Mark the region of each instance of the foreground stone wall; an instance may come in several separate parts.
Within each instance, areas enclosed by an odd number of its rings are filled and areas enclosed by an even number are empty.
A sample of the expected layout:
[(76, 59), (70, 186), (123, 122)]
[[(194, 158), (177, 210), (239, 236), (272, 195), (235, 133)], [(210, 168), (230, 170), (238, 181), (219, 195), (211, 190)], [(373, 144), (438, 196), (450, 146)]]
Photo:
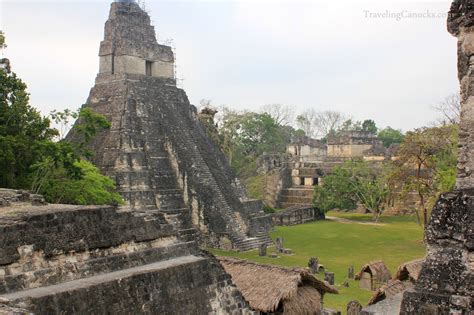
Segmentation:
[(429, 224), (426, 228), (426, 239), (428, 251), (420, 276), (413, 290), (408, 290), (404, 295), (401, 308), (401, 314), (471, 314), (474, 310), (474, 253), (474, 172), (474, 76), (473, 72), (474, 62), (474, 3), (470, 0), (455, 0), (452, 4), (448, 20), (448, 30), (454, 35), (458, 37), (458, 71), (461, 89), (460, 155), (458, 165), (457, 190), (440, 197), (432, 212)]
[(460, 149), (458, 163), (458, 170), (457, 187), (461, 189), (474, 187), (474, 2), (467, 0), (455, 0), (452, 5), (449, 13), (448, 26), (448, 31), (458, 38), (458, 77), (460, 82), (461, 102), (461, 117), (459, 139)]
[(99, 314), (111, 313), (118, 314), (142, 313), (159, 314), (205, 314), (212, 313), (241, 314), (247, 312), (246, 304), (228, 276), (213, 256), (199, 251), (193, 237), (184, 233), (176, 234), (160, 215), (152, 215), (134, 212), (121, 212), (112, 207), (52, 205), (38, 206), (13, 206), (0, 209), (0, 243), (4, 244), (0, 249), (0, 304), (7, 302), (10, 308), (23, 308), (38, 314), (92, 313)]

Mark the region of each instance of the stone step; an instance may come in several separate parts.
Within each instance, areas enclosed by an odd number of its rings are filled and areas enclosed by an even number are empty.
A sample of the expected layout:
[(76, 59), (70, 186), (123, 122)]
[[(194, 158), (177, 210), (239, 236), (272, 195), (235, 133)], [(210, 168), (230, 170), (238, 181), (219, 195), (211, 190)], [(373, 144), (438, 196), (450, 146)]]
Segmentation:
[(258, 248), (261, 244), (265, 243), (268, 245), (273, 244), (273, 242), (271, 238), (267, 235), (266, 236), (260, 237), (249, 238), (242, 240), (236, 241), (234, 244), (237, 250), (242, 251), (246, 251)]
[(289, 208), (295, 206), (312, 206), (312, 202), (308, 203), (297, 203), (285, 202), (281, 202), (280, 204), (283, 209)]
[(82, 291), (92, 291), (94, 287), (100, 286), (105, 287), (114, 283), (126, 282), (135, 277), (139, 277), (144, 274), (160, 272), (166, 270), (168, 273), (172, 268), (195, 263), (207, 259), (193, 255), (188, 255), (179, 257), (121, 270), (70, 281), (48, 286), (24, 290), (2, 295), (1, 297), (6, 299), (14, 304), (15, 301), (28, 299), (34, 301), (41, 301), (45, 298)]
[(308, 203), (312, 203), (313, 198), (311, 197), (293, 196), (284, 195), (282, 196), (281, 197), (281, 202), (294, 203), (304, 203), (302, 204)]
[[(18, 270), (8, 271), (0, 283), (0, 294), (7, 294), (25, 289), (31, 289), (40, 286), (49, 286), (75, 280), (84, 277), (88, 277), (92, 276), (134, 267), (144, 264), (167, 260), (188, 255), (194, 252), (194, 245), (193, 240), (186, 240), (160, 247), (141, 248), (139, 243), (130, 245), (130, 252), (125, 251), (122, 253), (108, 254), (107, 250), (102, 251), (98, 250), (92, 252), (86, 260), (80, 260), (73, 262), (66, 260), (63, 264), (64, 270), (59, 272), (57, 267), (54, 263), (50, 266), (45, 265), (38, 269), (33, 269), (29, 266), (25, 266), (23, 270)], [(74, 270), (73, 273), (63, 271), (65, 270)], [(76, 253), (78, 257), (82, 253)]]

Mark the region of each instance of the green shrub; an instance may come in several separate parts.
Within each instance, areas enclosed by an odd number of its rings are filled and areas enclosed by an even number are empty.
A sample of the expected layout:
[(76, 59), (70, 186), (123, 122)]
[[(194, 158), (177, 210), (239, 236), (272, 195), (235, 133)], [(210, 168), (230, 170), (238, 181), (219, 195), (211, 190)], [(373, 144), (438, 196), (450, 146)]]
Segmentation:
[(103, 205), (107, 204), (112, 205), (124, 204), (120, 195), (114, 191), (116, 187), (114, 181), (110, 178), (101, 174), (98, 169), (91, 163), (85, 160), (81, 160), (74, 163), (74, 166), (80, 170), (80, 178), (71, 177), (63, 167), (57, 168), (53, 170), (39, 192), (44, 195), (45, 199), (49, 202), (54, 203), (59, 203), (83, 205)]

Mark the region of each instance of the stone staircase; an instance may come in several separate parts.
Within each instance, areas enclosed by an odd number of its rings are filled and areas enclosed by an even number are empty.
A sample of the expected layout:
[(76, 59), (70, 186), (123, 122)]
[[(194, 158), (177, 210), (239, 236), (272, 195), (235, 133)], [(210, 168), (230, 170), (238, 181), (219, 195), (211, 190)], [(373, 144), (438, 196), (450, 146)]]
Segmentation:
[[(167, 101), (167, 106), (156, 106), (156, 115), (161, 115), (162, 119), (162, 123), (166, 120), (166, 149), (168, 156), (174, 156), (178, 165), (178, 169), (173, 169), (176, 177), (184, 177), (187, 181), (186, 186), (196, 190), (197, 195), (204, 195), (211, 196), (210, 204), (206, 207), (210, 209), (214, 208), (219, 212), (219, 216), (223, 218), (226, 225), (221, 227), (231, 238), (235, 242), (242, 242), (247, 239), (247, 233), (245, 228), (237, 218), (235, 212), (240, 210), (237, 208), (242, 205), (236, 196), (233, 196), (232, 207), (229, 202), (230, 194), (226, 192), (232, 183), (224, 181), (227, 174), (223, 173), (223, 163), (219, 158), (213, 157), (211, 164), (218, 166), (211, 170), (209, 162), (204, 158), (203, 153), (211, 144), (208, 142), (207, 135), (202, 135), (203, 130), (197, 130), (197, 124), (193, 121), (188, 121), (189, 116), (179, 112), (183, 111), (182, 104), (187, 102), (184, 93), (171, 93), (166, 95)], [(152, 97), (155, 99), (163, 99), (162, 91), (155, 90), (157, 94)], [(163, 128), (163, 126), (155, 125), (151, 127), (155, 129)], [(222, 178), (223, 182), (218, 183), (217, 178)], [(183, 128), (183, 126), (188, 126), (188, 128)], [(172, 104), (178, 107), (170, 106)]]
[(293, 187), (286, 189), (282, 190), (281, 199), (280, 203), (282, 208), (288, 208), (294, 206), (312, 206), (313, 191), (313, 187)]
[(249, 237), (245, 239), (235, 241), (234, 244), (235, 248), (239, 251), (247, 251), (258, 248), (261, 244), (265, 243), (269, 246), (273, 245), (273, 241), (269, 236), (267, 232), (263, 232), (258, 234), (254, 237)]

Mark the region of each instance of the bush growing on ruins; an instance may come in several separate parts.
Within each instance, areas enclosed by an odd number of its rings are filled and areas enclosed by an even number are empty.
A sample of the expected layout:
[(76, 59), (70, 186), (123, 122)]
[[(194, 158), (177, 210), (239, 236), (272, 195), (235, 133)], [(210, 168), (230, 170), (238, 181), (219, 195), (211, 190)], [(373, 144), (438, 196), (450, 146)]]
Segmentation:
[[(101, 205), (105, 204), (114, 205), (122, 204), (123, 201), (120, 195), (114, 191), (116, 187), (114, 181), (109, 177), (101, 175), (99, 170), (93, 164), (88, 161), (82, 159), (73, 163), (74, 167), (78, 169), (80, 176), (77, 178), (71, 177), (66, 168), (62, 167), (53, 168), (49, 178), (40, 191), (48, 202), (55, 203), (75, 204), (84, 205)], [(51, 161), (45, 159), (43, 166), (51, 166)]]

